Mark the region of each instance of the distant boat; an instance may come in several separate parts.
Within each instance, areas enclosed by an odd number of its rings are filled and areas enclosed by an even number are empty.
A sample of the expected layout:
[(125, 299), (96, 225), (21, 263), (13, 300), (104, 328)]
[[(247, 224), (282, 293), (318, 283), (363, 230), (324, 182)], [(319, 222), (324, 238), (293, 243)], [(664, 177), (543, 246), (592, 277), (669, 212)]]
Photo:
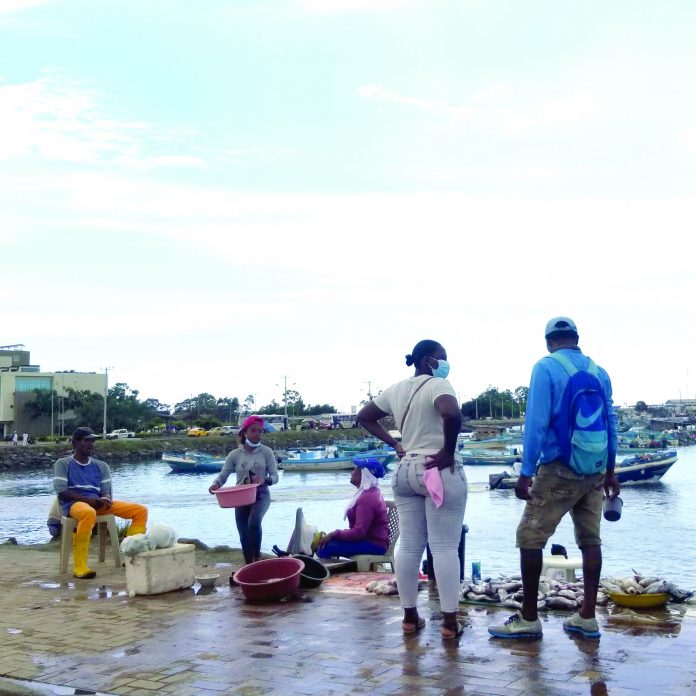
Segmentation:
[(375, 458), (386, 466), (396, 458), (394, 451), (375, 450), (363, 452), (358, 455), (345, 456), (336, 451), (330, 456), (316, 456), (322, 452), (312, 451), (293, 453), (283, 462), (283, 471), (288, 472), (326, 471), (347, 470), (355, 468), (355, 459)]
[(463, 449), (458, 453), (461, 457), (464, 465), (475, 466), (486, 466), (490, 465), (507, 466), (512, 466), (517, 462), (521, 461), (521, 453), (515, 450), (509, 451), (499, 452), (495, 450), (481, 450)]
[[(657, 452), (639, 454), (627, 457), (616, 464), (615, 473), (620, 485), (631, 485), (651, 483), (657, 483), (678, 459), (676, 450), (662, 450)], [(504, 472), (489, 475), (489, 490), (514, 488), (519, 477), (516, 473)]]
[(173, 473), (217, 473), (222, 470), (224, 463), (224, 459), (214, 459), (212, 455), (195, 452), (164, 452), (161, 460), (169, 465)]

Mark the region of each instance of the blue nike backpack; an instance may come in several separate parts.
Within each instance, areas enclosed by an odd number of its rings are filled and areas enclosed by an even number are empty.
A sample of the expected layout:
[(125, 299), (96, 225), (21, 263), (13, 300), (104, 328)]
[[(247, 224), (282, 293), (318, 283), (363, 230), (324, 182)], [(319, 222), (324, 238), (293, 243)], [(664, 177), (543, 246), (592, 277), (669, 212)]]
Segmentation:
[(583, 476), (594, 475), (605, 471), (608, 459), (608, 416), (603, 388), (599, 379), (599, 367), (590, 359), (586, 370), (579, 370), (568, 357), (556, 351), (548, 356), (560, 363), (569, 375), (569, 380), (562, 398), (560, 411), (552, 423), (552, 428), (556, 436), (561, 453), (561, 459), (576, 473)]

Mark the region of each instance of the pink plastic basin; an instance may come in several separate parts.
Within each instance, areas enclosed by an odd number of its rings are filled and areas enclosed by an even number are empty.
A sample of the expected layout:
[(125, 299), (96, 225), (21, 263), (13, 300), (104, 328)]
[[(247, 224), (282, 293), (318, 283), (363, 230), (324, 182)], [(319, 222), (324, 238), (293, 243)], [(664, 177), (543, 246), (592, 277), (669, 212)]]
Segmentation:
[(247, 565), (236, 571), (233, 576), (234, 581), (241, 587), (246, 599), (254, 601), (262, 601), (277, 600), (297, 590), (300, 583), (300, 576), (305, 566), (304, 562), (299, 559), (288, 557), (262, 560)]
[(230, 487), (221, 488), (215, 491), (219, 506), (223, 508), (231, 508), (250, 505), (256, 501), (257, 483), (251, 484), (242, 484)]

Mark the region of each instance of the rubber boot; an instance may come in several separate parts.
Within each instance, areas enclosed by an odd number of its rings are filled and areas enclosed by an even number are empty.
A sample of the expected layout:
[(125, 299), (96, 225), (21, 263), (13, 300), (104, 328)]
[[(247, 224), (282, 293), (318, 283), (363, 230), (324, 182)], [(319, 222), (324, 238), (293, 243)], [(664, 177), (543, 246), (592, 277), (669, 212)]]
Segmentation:
[(73, 533), (73, 540), (74, 572), (74, 577), (82, 579), (89, 579), (96, 577), (96, 572), (89, 568), (87, 564), (89, 546), (91, 537), (91, 533)]
[(139, 527), (130, 525), (127, 530), (125, 535), (126, 537), (133, 536), (137, 534), (142, 534), (146, 533), (146, 527)]

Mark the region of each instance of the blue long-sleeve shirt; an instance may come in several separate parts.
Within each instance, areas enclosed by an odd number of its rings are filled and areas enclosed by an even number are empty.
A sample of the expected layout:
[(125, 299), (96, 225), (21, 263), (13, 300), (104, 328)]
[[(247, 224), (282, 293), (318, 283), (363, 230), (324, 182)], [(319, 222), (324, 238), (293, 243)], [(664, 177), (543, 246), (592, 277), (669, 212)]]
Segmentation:
[[(542, 465), (558, 459), (561, 453), (552, 425), (555, 415), (559, 412), (563, 394), (569, 380), (568, 373), (560, 363), (549, 356), (545, 356), (534, 365), (528, 394), (523, 447), (521, 474), (525, 476), (533, 476), (538, 464)], [(608, 419), (608, 466), (613, 467), (615, 462), (617, 446), (617, 419), (613, 406), (611, 381), (605, 370), (599, 367), (599, 379), (603, 388)], [(565, 349), (560, 349), (573, 363), (578, 369), (586, 370), (590, 360), (578, 349)]]

